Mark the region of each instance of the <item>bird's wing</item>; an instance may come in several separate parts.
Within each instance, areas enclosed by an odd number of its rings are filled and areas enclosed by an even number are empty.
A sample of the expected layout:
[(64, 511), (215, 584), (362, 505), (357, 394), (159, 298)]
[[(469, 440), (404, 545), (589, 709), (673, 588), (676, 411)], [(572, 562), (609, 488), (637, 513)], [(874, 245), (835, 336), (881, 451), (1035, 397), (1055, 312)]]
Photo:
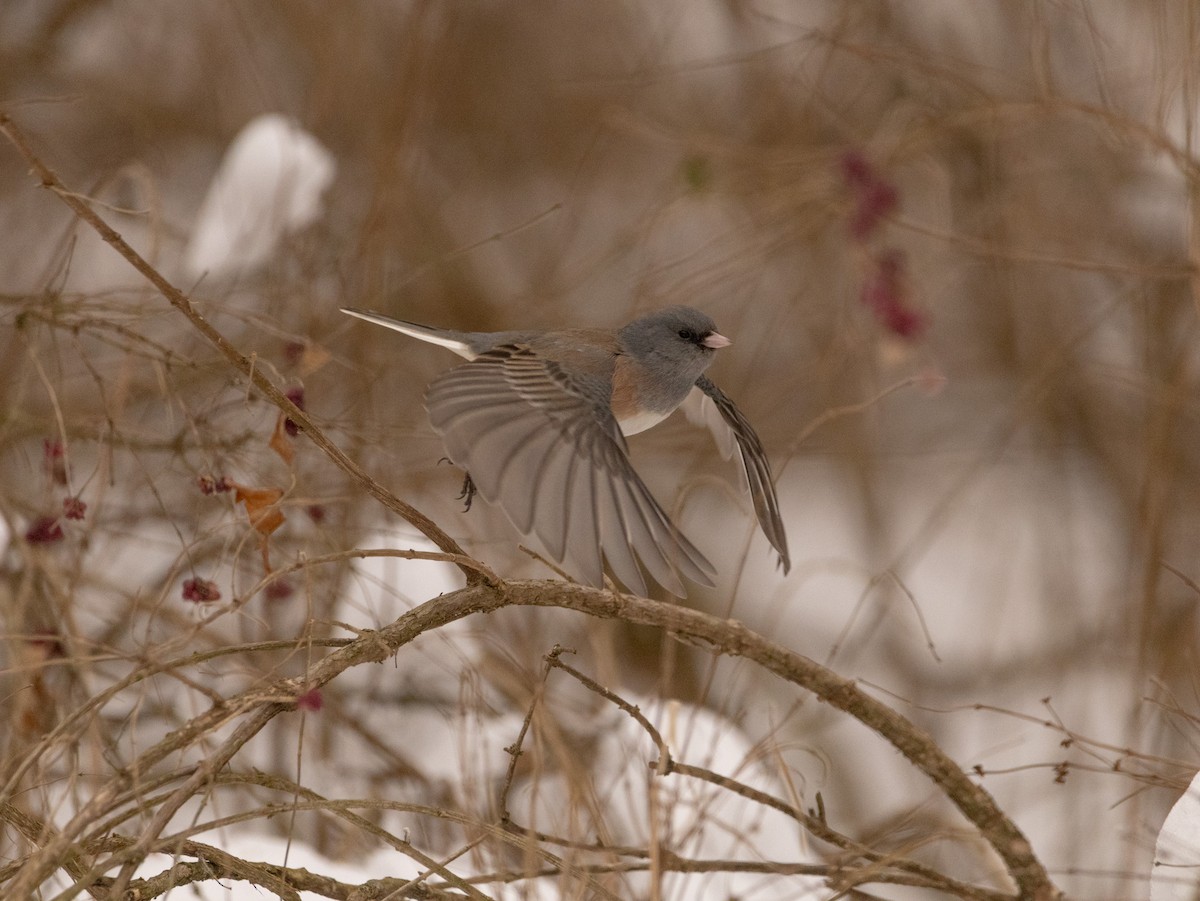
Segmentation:
[(602, 585), (602, 552), (617, 577), (631, 590), (645, 595), (645, 586), (634, 553), (656, 581), (676, 596), (685, 596), (680, 574), (704, 585), (713, 585), (714, 568), (669, 519), (631, 466), (623, 437), (609, 407), (611, 387), (603, 377), (567, 374), (559, 364), (522, 345), (506, 345), (489, 351), (435, 379), (425, 399), (433, 427), (443, 439), (450, 458), (468, 471), (483, 498), (499, 504), (522, 533), (537, 535), (554, 558), (591, 585)]
[(778, 554), (783, 571), (787, 573), (791, 567), (785, 532), (768, 460), (760, 440), (753, 428), (730, 398), (705, 376), (700, 376), (684, 405), (685, 413), (691, 421), (706, 425), (713, 433), (718, 445), (726, 459), (731, 458), (735, 448), (739, 451), (745, 478), (748, 484), (757, 517), (763, 532)]

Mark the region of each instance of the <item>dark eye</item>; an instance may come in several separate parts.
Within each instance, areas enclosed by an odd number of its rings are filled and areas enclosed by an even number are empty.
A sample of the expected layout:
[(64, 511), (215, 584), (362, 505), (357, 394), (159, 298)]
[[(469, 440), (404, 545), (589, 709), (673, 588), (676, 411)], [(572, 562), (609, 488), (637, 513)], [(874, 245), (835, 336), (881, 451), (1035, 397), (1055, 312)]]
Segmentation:
[(693, 341), (697, 340), (697, 336), (691, 331), (687, 329), (681, 329), (678, 333), (679, 337), (683, 338), (684, 340)]

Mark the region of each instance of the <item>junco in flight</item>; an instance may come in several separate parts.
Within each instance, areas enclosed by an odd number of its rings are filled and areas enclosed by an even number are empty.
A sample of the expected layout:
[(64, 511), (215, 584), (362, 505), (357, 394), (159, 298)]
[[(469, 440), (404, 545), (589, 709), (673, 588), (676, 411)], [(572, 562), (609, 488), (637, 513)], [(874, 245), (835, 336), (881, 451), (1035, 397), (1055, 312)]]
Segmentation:
[(450, 460), (465, 470), (485, 500), (499, 504), (522, 534), (536, 533), (554, 559), (588, 584), (601, 586), (604, 558), (624, 586), (644, 596), (645, 584), (634, 554), (657, 582), (677, 597), (685, 594), (680, 575), (711, 587), (716, 570), (675, 526), (631, 466), (624, 437), (652, 427), (683, 405), (713, 428), (728, 457), (739, 449), (760, 526), (777, 553), (785, 574), (790, 566), (785, 534), (766, 456), (757, 434), (731, 400), (704, 375), (717, 349), (731, 345), (705, 313), (678, 305), (641, 316), (620, 329), (563, 329), (547, 331), (466, 332), (425, 326), (353, 308), (342, 312), (452, 350), (469, 361), (438, 376), (427, 389), (426, 405), (433, 428), (442, 437)]

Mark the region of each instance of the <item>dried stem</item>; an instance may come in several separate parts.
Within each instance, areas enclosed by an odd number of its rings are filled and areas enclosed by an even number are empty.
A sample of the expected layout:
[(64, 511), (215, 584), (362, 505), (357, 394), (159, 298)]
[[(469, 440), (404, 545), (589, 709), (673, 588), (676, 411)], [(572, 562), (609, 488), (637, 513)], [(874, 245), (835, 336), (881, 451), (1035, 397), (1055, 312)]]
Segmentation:
[(316, 663), (307, 676), (280, 680), (270, 686), (247, 691), (194, 718), (144, 753), (127, 769), (113, 778), (56, 834), (31, 855), (11, 886), (14, 898), (30, 893), (56, 869), (120, 793), (133, 786), (137, 773), (147, 773), (167, 757), (185, 749), (231, 719), (246, 718), (204, 766), (197, 767), (187, 780), (193, 789), (203, 784), (247, 741), (275, 717), (294, 708), (280, 699), (294, 697), (304, 687), (321, 687), (351, 667), (385, 660), (419, 635), (475, 613), (488, 613), (510, 606), (560, 607), (599, 617), (659, 628), (678, 639), (707, 646), (715, 654), (741, 657), (809, 691), (833, 707), (853, 716), (893, 745), (934, 782), (995, 850), (1016, 884), (1019, 898), (1044, 901), (1060, 895), (1020, 829), (1002, 812), (988, 792), (971, 781), (926, 732), (849, 681), (804, 656), (776, 644), (735, 622), (694, 610), (554, 581), (517, 581), (505, 583), (503, 591), (480, 583), (424, 603), (377, 632), (364, 634)]
[[(434, 522), (414, 507), (398, 498), (371, 477), (349, 457), (257, 367), (202, 316), (183, 292), (172, 284), (134, 249), (91, 208), (81, 195), (68, 189), (53, 171), (33, 150), (25, 134), (7, 113), (0, 112), (0, 130), (31, 167), (41, 186), (53, 193), (152, 284), (167, 301), (228, 360), (235, 369), (283, 412), (345, 473), (384, 505), (419, 530), (446, 554), (462, 557), (467, 556), (460, 546)], [(483, 580), (479, 566), (460, 566), (469, 583)]]
[[(655, 627), (681, 640), (706, 646), (715, 654), (743, 658), (809, 691), (834, 708), (851, 715), (897, 748), (912, 765), (928, 776), (972, 824), (1002, 860), (1022, 900), (1050, 901), (1060, 895), (1020, 829), (1002, 812), (990, 794), (970, 779), (924, 730), (836, 673), (755, 633), (739, 623), (692, 610), (551, 580), (503, 582), (475, 562), (432, 520), (379, 485), (342, 452), (319, 427), (196, 310), (189, 300), (101, 219), (81, 195), (67, 188), (33, 150), (26, 136), (7, 114), (0, 113), (0, 130), (27, 161), (39, 181), (94, 230), (155, 287), (170, 304), (225, 357), (231, 366), (290, 417), (341, 470), (387, 507), (424, 533), (465, 573), (468, 587), (418, 606), (378, 632), (365, 633), (313, 664), (304, 676), (280, 680), (218, 702), (173, 731), (115, 774), (57, 831), (44, 827), (26, 836), (37, 845), (5, 888), (6, 897), (31, 897), (60, 866), (77, 879), (72, 888), (58, 896), (64, 901), (84, 890), (102, 896), (102, 874), (121, 864), (120, 874), (110, 886), (115, 895), (132, 886), (133, 865), (157, 847), (161, 833), (185, 802), (219, 779), (232, 757), (273, 719), (294, 709), (294, 699), (300, 692), (322, 687), (351, 667), (385, 660), (418, 636), (472, 614), (514, 606), (560, 607), (603, 618)], [(105, 818), (164, 762), (237, 720), (239, 725), (197, 765), (178, 771), (179, 784), (159, 799), (150, 822), (136, 840), (84, 870), (76, 857), (81, 844), (98, 839)], [(284, 872), (226, 860), (225, 864), (285, 897), (292, 897)], [(156, 893), (174, 884), (171, 876), (139, 887)], [(998, 896), (983, 890), (960, 888), (965, 897), (994, 899)], [(451, 880), (462, 892), (482, 898), (459, 880)], [(425, 865), (445, 877), (448, 872), (430, 859)], [(681, 863), (667, 856), (661, 862), (665, 869)], [(543, 851), (553, 866), (567, 866)], [(178, 875), (185, 880), (195, 875), (189, 870)]]

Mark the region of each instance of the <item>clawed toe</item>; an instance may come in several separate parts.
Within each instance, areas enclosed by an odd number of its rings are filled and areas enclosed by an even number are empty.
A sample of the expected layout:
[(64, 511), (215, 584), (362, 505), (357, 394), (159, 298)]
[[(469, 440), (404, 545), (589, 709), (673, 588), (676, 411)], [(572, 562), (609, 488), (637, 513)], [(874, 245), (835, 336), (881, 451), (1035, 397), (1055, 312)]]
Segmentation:
[(461, 500), (465, 500), (465, 504), (463, 512), (468, 512), (471, 508), (473, 500), (477, 492), (476, 487), (469, 473), (465, 473), (461, 491), (457, 498)]

